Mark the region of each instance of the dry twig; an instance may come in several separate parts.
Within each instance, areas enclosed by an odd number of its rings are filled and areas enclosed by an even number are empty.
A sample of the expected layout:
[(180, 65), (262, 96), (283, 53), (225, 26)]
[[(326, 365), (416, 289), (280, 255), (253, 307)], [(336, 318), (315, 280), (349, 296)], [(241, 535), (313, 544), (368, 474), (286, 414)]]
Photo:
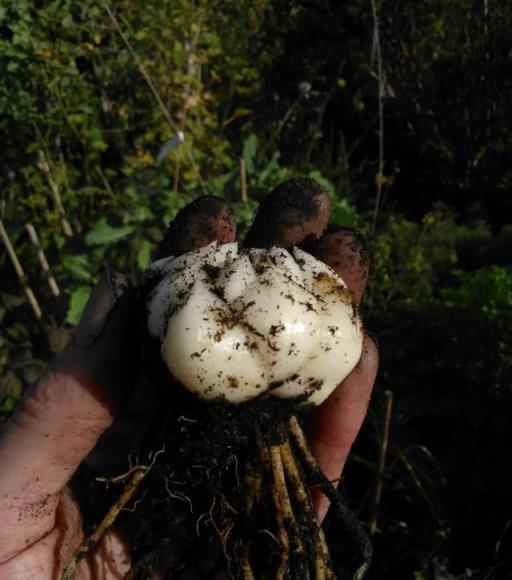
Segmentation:
[(380, 39), (380, 30), (379, 17), (375, 0), (371, 0), (372, 11), (374, 27), (373, 48), (375, 53), (377, 68), (378, 96), (378, 127), (379, 149), (378, 171), (376, 177), (376, 184), (377, 188), (372, 225), (372, 233), (375, 233), (379, 211), (381, 204), (382, 190), (384, 182), (384, 176), (383, 172), (384, 168), (384, 102), (386, 86), (383, 69)]
[(59, 187), (52, 175), (48, 159), (44, 151), (41, 148), (38, 152), (38, 164), (40, 168), (45, 175), (51, 190), (55, 204), (59, 213), (62, 230), (65, 236), (69, 237), (73, 237), (73, 231), (67, 217), (60, 193)]
[(247, 180), (247, 173), (245, 160), (241, 157), (239, 161), (240, 165), (240, 173), (241, 195), (241, 199), (244, 203), (248, 201)]
[(370, 525), (370, 533), (373, 537), (377, 530), (378, 518), (378, 513), (382, 492), (383, 486), (386, 457), (389, 439), (389, 434), (393, 401), (393, 393), (389, 390), (385, 392), (386, 402), (386, 409), (382, 440), (380, 451), (378, 468), (374, 499), (373, 516)]
[(10, 240), (7, 232), (3, 224), (3, 222), (0, 218), (0, 235), (5, 245), (6, 249), (15, 271), (21, 286), (36, 318), (39, 321), (42, 317), (42, 312), (38, 302), (33, 292), (28, 283), (27, 278)]
[(43, 248), (41, 244), (35, 228), (31, 223), (27, 223), (25, 227), (26, 227), (29, 237), (29, 238), (36, 250), (38, 259), (40, 263), (43, 274), (47, 281), (52, 293), (57, 298), (60, 294), (60, 290), (56, 281), (52, 273)]
[[(100, 0), (100, 2), (107, 13), (113, 25), (126, 47), (143, 77), (166, 120), (175, 133), (178, 134), (178, 127), (172, 118), (168, 109), (164, 103), (151, 78), (143, 64), (131, 44), (126, 35), (121, 28), (119, 23), (109, 4), (106, 0)], [(198, 179), (204, 192), (207, 193), (205, 184), (193, 155), (192, 151), (186, 143), (184, 148), (191, 164), (195, 171)]]

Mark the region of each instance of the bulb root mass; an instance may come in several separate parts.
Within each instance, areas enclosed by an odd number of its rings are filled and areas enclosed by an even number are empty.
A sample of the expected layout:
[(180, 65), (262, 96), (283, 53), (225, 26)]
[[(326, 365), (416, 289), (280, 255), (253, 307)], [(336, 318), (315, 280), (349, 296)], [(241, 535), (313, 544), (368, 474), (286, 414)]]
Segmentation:
[[(148, 578), (157, 571), (164, 579), (199, 578), (246, 580), (305, 580), (362, 579), (369, 565), (371, 546), (361, 523), (346, 505), (333, 485), (322, 473), (308, 447), (297, 413), (297, 403), (277, 404), (263, 398), (250, 404), (235, 406), (224, 403), (203, 404), (184, 395), (182, 401), (172, 403), (177, 411), (171, 418), (163, 416), (148, 427), (139, 456), (149, 456), (149, 448), (161, 450), (151, 455), (153, 460), (130, 470), (123, 478), (112, 478), (113, 484), (124, 484), (124, 489), (98, 525), (79, 548), (62, 576), (62, 580), (72, 579), (82, 561), (115, 522), (131, 531), (132, 567), (125, 578), (134, 580)], [(315, 485), (326, 495), (339, 516), (340, 541), (349, 542), (355, 563), (349, 575), (339, 576), (330, 558), (326, 538), (316, 516), (311, 490)]]

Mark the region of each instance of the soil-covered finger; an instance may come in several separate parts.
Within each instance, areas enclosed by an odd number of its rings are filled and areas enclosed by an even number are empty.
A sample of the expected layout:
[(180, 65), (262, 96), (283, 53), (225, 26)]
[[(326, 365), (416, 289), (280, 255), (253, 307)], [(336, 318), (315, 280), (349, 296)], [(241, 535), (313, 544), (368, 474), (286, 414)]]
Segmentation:
[(308, 246), (307, 250), (317, 258), (323, 261), (337, 272), (344, 280), (355, 302), (359, 304), (363, 295), (370, 267), (370, 255), (366, 238), (359, 232), (351, 228), (339, 226), (330, 226), (325, 234), (316, 241)]
[(170, 256), (178, 256), (207, 245), (213, 241), (224, 243), (234, 242), (236, 235), (236, 223), (233, 211), (229, 205), (222, 199), (214, 196), (203, 196), (195, 200), (182, 209), (169, 225), (164, 237), (157, 252), (156, 258), (158, 259)]
[(273, 246), (288, 248), (312, 242), (320, 237), (327, 227), (330, 214), (330, 202), (329, 197), (325, 189), (312, 179), (306, 178), (298, 178), (284, 182), (271, 191), (260, 205), (253, 223), (245, 239), (245, 246), (252, 247), (267, 248)]
[[(314, 409), (311, 415), (308, 439), (311, 450), (315, 457), (320, 469), (329, 480), (335, 482), (339, 480), (349, 453), (362, 425), (366, 415), (378, 369), (379, 361), (378, 351), (374, 341), (366, 335), (363, 342), (363, 352), (359, 363), (343, 382), (339, 385), (322, 405)], [(314, 500), (320, 522), (326, 515), (329, 505), (327, 498), (317, 490), (313, 490)]]

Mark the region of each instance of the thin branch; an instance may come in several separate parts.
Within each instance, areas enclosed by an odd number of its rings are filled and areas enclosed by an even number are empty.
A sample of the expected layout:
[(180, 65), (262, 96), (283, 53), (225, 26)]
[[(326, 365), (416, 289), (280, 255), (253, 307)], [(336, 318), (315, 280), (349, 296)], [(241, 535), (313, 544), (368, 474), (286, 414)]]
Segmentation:
[(384, 158), (384, 110), (385, 82), (383, 70), (380, 40), (380, 26), (378, 13), (375, 0), (371, 0), (372, 11), (373, 17), (374, 31), (372, 51), (375, 55), (377, 64), (378, 98), (378, 127), (379, 149), (378, 171), (376, 177), (376, 183), (377, 191), (376, 195), (372, 225), (372, 233), (375, 233), (381, 202), (382, 191), (384, 179), (383, 180)]
[(382, 441), (380, 449), (379, 459), (374, 499), (373, 516), (370, 525), (370, 535), (374, 535), (377, 531), (378, 517), (378, 512), (382, 494), (386, 457), (389, 439), (389, 433), (391, 420), (393, 401), (393, 393), (389, 390), (385, 392), (386, 402), (386, 406), (385, 419), (384, 423)]
[(240, 174), (241, 194), (241, 198), (243, 202), (248, 202), (247, 181), (247, 177), (246, 164), (244, 159), (241, 157), (239, 161), (240, 165)]
[(3, 224), (3, 222), (0, 218), (0, 235), (5, 245), (6, 249), (15, 271), (21, 286), (36, 318), (39, 321), (42, 317), (42, 312), (38, 302), (33, 292), (28, 283), (27, 278), (10, 240), (7, 232)]
[(35, 228), (32, 223), (27, 223), (25, 227), (26, 227), (30, 240), (36, 250), (38, 259), (44, 276), (48, 283), (52, 294), (57, 298), (60, 294), (60, 289), (52, 273), (43, 248), (41, 244)]
[[(184, 92), (183, 106), (179, 116), (181, 120), (181, 133), (185, 133), (188, 114), (190, 97), (192, 84), (191, 79), (196, 73), (196, 51), (199, 43), (199, 39), (202, 29), (202, 24), (206, 11), (199, 10), (199, 17), (196, 26), (196, 31), (191, 41), (186, 41), (185, 45), (187, 52), (187, 68), (186, 77), (187, 79)], [(173, 183), (173, 192), (177, 193), (180, 179), (181, 161), (182, 155), (178, 153)], [(193, 15), (190, 20), (194, 21)], [(188, 159), (191, 159), (190, 154)], [(198, 69), (200, 71), (200, 64)]]
[[(114, 27), (118, 33), (143, 77), (166, 120), (175, 133), (178, 133), (178, 127), (172, 118), (168, 109), (164, 103), (151, 78), (121, 27), (117, 19), (106, 0), (99, 0), (101, 4), (107, 13)], [(196, 172), (199, 182), (206, 193), (206, 187), (202, 178), (201, 174), (193, 156), (191, 149), (185, 145), (185, 150), (191, 164)]]
[(243, 553), (242, 558), (241, 569), (243, 580), (256, 580), (250, 563), (250, 544), (247, 543), (243, 548)]
[(64, 235), (68, 237), (73, 237), (73, 231), (67, 217), (60, 193), (59, 187), (52, 175), (48, 159), (44, 151), (41, 148), (38, 152), (38, 165), (45, 175), (51, 190), (54, 200), (56, 206), (60, 216), (61, 225)]
[(100, 0), (100, 2), (107, 13), (115, 28), (133, 59), (159, 106), (163, 114), (173, 131), (177, 133), (178, 129), (157, 90), (145, 68), (132, 46), (127, 37), (121, 28), (117, 19), (106, 0)]

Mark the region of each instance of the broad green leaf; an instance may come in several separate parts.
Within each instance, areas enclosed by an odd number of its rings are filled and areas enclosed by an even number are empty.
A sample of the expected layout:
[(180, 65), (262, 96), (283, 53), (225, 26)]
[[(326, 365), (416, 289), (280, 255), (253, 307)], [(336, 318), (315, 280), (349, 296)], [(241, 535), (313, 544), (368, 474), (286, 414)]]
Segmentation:
[(243, 158), (246, 164), (248, 172), (253, 172), (256, 166), (254, 165), (259, 143), (257, 136), (252, 134), (247, 138), (245, 140), (243, 146)]
[(333, 200), (331, 207), (331, 221), (336, 225), (352, 227), (357, 227), (359, 219), (357, 214), (355, 211), (345, 199)]
[(137, 255), (137, 263), (138, 267), (142, 270), (146, 268), (150, 263), (153, 246), (148, 240), (143, 240), (143, 241)]
[(82, 254), (80, 255), (70, 255), (63, 257), (62, 264), (65, 270), (74, 278), (83, 282), (89, 282), (91, 279), (91, 268), (86, 254)]
[(250, 200), (247, 202), (234, 202), (231, 204), (234, 210), (239, 230), (247, 230), (251, 223), (254, 217), (256, 210), (258, 204), (254, 201)]
[(130, 216), (133, 221), (145, 223), (154, 218), (154, 215), (148, 207), (144, 205), (137, 206), (132, 212)]
[(91, 292), (91, 287), (83, 286), (78, 288), (71, 294), (67, 312), (66, 317), (66, 321), (71, 324), (76, 325), (79, 321), (86, 303), (89, 297)]
[[(331, 196), (334, 195), (334, 187), (332, 183), (327, 179), (323, 176), (321, 172), (317, 170), (312, 170), (314, 171), (309, 172), (308, 176), (315, 180), (331, 194)], [(346, 203), (345, 200), (342, 201)]]
[(99, 151), (105, 151), (108, 147), (107, 143), (104, 141), (102, 132), (98, 128), (94, 127), (89, 132), (89, 137), (92, 146), (94, 150)]
[(105, 245), (113, 243), (125, 237), (133, 232), (134, 230), (133, 226), (127, 226), (115, 227), (108, 224), (106, 220), (102, 218), (86, 236), (85, 240), (88, 245)]
[(136, 200), (138, 196), (138, 192), (137, 191), (134, 187), (130, 185), (124, 189), (124, 193), (127, 197), (128, 198), (132, 200)]

